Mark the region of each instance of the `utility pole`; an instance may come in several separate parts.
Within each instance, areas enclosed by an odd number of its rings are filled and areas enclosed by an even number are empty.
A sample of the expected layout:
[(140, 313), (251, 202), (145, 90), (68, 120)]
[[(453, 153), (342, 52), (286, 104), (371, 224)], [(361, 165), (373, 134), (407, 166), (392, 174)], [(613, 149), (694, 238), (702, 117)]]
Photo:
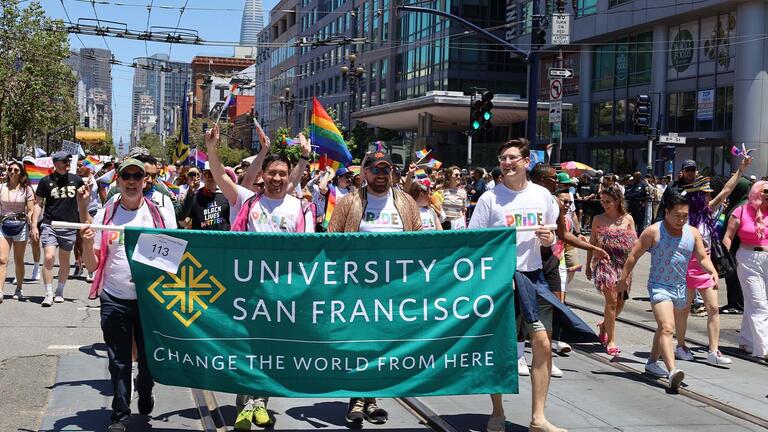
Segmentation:
[(535, 39), (540, 35), (541, 27), (541, 20), (539, 0), (533, 0), (532, 3), (531, 49), (527, 59), (528, 67), (528, 89), (527, 93), (528, 103), (528, 117), (526, 125), (526, 137), (530, 146), (535, 146), (537, 135), (537, 116), (538, 94), (538, 83), (539, 55), (538, 50), (541, 48), (535, 43)]

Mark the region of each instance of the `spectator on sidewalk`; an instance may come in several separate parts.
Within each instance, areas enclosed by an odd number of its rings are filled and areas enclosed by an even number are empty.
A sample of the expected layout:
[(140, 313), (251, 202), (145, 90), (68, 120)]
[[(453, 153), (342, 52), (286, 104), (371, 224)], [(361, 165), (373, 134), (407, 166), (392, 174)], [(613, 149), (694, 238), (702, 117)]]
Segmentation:
[(7, 164), (7, 182), (0, 184), (0, 214), (2, 218), (2, 231), (3, 239), (0, 243), (0, 303), (3, 303), (3, 286), (5, 282), (9, 256), (13, 250), (15, 269), (15, 280), (16, 288), (12, 299), (24, 300), (23, 288), (24, 274), (24, 256), (34, 210), (34, 192), (30, 185), (26, 171), (22, 163), (12, 161)]

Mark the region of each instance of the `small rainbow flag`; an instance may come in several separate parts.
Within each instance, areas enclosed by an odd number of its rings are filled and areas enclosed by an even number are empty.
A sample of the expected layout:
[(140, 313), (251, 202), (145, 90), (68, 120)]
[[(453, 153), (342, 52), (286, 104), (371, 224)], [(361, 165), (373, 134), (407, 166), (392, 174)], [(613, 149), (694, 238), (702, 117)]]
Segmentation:
[(323, 155), (319, 160), (319, 167), (320, 171), (325, 170), (326, 167), (331, 167), (334, 172), (339, 169), (342, 165), (339, 161), (337, 161), (330, 159), (327, 155)]
[(310, 172), (313, 172), (319, 170), (319, 162), (313, 162), (309, 164), (309, 168)]
[(41, 179), (53, 172), (53, 168), (47, 168), (38, 166), (30, 162), (24, 162), (24, 167), (29, 179), (30, 184), (34, 186), (38, 185)]
[(162, 179), (163, 184), (167, 187), (169, 191), (178, 197), (180, 193), (180, 188), (179, 186), (174, 184), (174, 183), (163, 180)]
[(328, 158), (339, 162), (343, 165), (350, 165), (352, 162), (352, 156), (340, 132), (317, 98), (313, 96), (313, 108), (311, 124), (311, 142), (319, 148), (318, 153), (325, 154)]
[(417, 151), (415, 154), (417, 158), (417, 160), (421, 160), (425, 158), (430, 152), (431, 151), (425, 148), (424, 149)]
[(336, 188), (332, 185), (328, 185), (329, 191), (327, 196), (327, 200), (324, 219), (322, 224), (323, 228), (327, 228), (329, 224), (332, 214), (335, 208), (336, 202)]
[(422, 165), (427, 166), (434, 169), (440, 169), (443, 163), (435, 159), (431, 158), (430, 160), (422, 164)]
[(280, 142), (282, 145), (289, 146), (294, 146), (299, 144), (299, 141), (295, 139), (289, 138), (285, 135), (282, 135)]
[(104, 174), (100, 177), (96, 179), (97, 183), (101, 186), (108, 186), (114, 182), (116, 175), (116, 170), (113, 169)]
[(424, 169), (417, 169), (414, 174), (415, 178), (420, 179), (427, 179), (428, 177), (428, 175)]
[(92, 155), (88, 155), (83, 161), (83, 166), (88, 167), (91, 171), (95, 172), (99, 170), (101, 165), (102, 165), (100, 159), (97, 157)]

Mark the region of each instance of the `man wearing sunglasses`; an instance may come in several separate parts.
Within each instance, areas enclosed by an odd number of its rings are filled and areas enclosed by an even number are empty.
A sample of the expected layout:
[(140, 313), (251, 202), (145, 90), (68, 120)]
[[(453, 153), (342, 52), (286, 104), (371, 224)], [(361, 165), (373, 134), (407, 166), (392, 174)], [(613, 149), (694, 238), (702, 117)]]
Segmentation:
[(681, 167), (681, 172), (677, 180), (667, 186), (662, 196), (660, 205), (658, 207), (654, 222), (661, 222), (664, 218), (666, 206), (665, 205), (670, 194), (681, 194), (684, 190), (686, 185), (692, 184), (698, 175), (697, 166), (695, 160), (684, 160)]
[[(328, 227), (328, 232), (372, 232), (376, 233), (412, 231), (422, 230), (422, 222), (418, 206), (411, 196), (393, 187), (392, 178), (393, 163), (387, 154), (379, 151), (365, 155), (363, 169), (367, 185), (347, 195), (337, 202)], [(375, 398), (361, 397), (350, 398), (346, 417), (349, 422), (359, 424), (365, 419), (374, 424), (384, 424), (388, 419), (388, 412), (377, 405)]]
[[(83, 180), (78, 176), (69, 172), (72, 156), (63, 150), (53, 154), (52, 159), (56, 171), (40, 180), (36, 192), (36, 203), (31, 224), (31, 236), (33, 242), (41, 240), (44, 250), (43, 280), (45, 289), (45, 297), (41, 305), (48, 308), (54, 303), (64, 303), (63, 293), (65, 285), (69, 275), (70, 265), (70, 255), (75, 245), (77, 230), (73, 229), (55, 229), (51, 227), (52, 221), (79, 222), (77, 199), (77, 190), (85, 185)], [(54, 295), (52, 284), (53, 280), (53, 269), (57, 248), (59, 259), (58, 284)], [(42, 220), (39, 232), (37, 222), (42, 214)]]
[[(129, 417), (131, 413), (132, 347), (134, 340), (136, 345), (138, 370), (136, 389), (138, 394), (137, 408), (140, 415), (148, 415), (153, 411), (155, 400), (152, 391), (154, 382), (146, 361), (145, 347), (138, 308), (136, 289), (132, 279), (124, 242), (124, 234), (113, 231), (101, 231), (97, 233), (89, 228), (82, 230), (83, 242), (83, 261), (89, 271), (95, 271), (95, 291), (91, 291), (90, 298), (100, 298), (101, 329), (107, 349), (113, 396), (111, 420), (106, 432), (126, 432)], [(145, 164), (139, 160), (128, 158), (118, 168), (117, 186), (119, 195), (97, 212), (92, 223), (107, 225), (175, 229), (177, 225), (172, 207), (161, 208), (144, 196)], [(82, 220), (89, 224), (88, 204), (91, 190), (84, 186), (78, 193), (79, 214)]]

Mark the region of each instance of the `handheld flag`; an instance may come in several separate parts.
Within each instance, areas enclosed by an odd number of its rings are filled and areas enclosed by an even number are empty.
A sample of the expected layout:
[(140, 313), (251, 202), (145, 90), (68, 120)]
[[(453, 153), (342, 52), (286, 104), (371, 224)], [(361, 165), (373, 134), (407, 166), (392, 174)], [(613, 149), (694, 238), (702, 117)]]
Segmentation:
[(427, 179), (428, 177), (428, 175), (424, 169), (423, 168), (421, 169), (417, 169), (414, 173), (415, 178), (418, 179)]
[(376, 146), (376, 151), (379, 152), (383, 151), (383, 142), (379, 140), (375, 142)]
[(744, 156), (742, 157), (750, 156), (750, 153), (756, 150), (757, 149), (746, 149), (745, 145), (743, 142), (740, 149), (735, 146), (732, 146), (731, 150), (731, 154), (735, 156)]
[(327, 229), (333, 212), (335, 208), (336, 202), (336, 189), (333, 185), (329, 185), (329, 191), (327, 196), (325, 213), (323, 221), (322, 226)]
[(44, 157), (46, 156), (46, 152), (42, 149), (38, 147), (36, 147), (35, 150), (35, 157), (37, 158)]
[(163, 180), (162, 179), (163, 184), (167, 187), (169, 191), (175, 195), (177, 198), (180, 193), (180, 188), (179, 186), (174, 184), (174, 183)]
[(84, 166), (90, 169), (91, 171), (96, 172), (100, 169), (102, 165), (103, 165), (98, 157), (92, 155), (88, 155), (83, 161), (83, 166)]
[(419, 164), (419, 166), (427, 166), (434, 169), (440, 169), (442, 165), (442, 162), (432, 158), (429, 159), (429, 160), (423, 163)]
[(190, 148), (189, 143), (189, 121), (187, 87), (187, 83), (185, 81), (184, 88), (184, 102), (182, 106), (181, 117), (181, 125), (179, 133), (179, 138), (176, 147), (175, 146), (173, 157), (175, 161), (186, 161), (189, 156), (189, 152)]
[(418, 161), (425, 159), (428, 154), (432, 151), (425, 148), (416, 152), (415, 153), (416, 156)]
[(104, 174), (98, 178), (96, 180), (99, 185), (103, 186), (107, 186), (114, 182), (116, 175), (116, 170), (113, 169)]
[(53, 169), (51, 168), (41, 167), (34, 164), (30, 162), (24, 162), (24, 167), (28, 177), (31, 185), (36, 186), (40, 181), (44, 177), (52, 173)]
[(311, 126), (311, 142), (319, 147), (318, 153), (327, 155), (328, 158), (339, 162), (343, 165), (350, 165), (352, 162), (352, 157), (340, 132), (317, 98), (313, 97), (313, 108)]
[(189, 160), (190, 158), (190, 162), (194, 163), (197, 168), (201, 170), (205, 169), (205, 165), (208, 160), (207, 154), (199, 149), (193, 149), (190, 153)]
[(223, 112), (228, 108), (232, 101), (234, 97), (234, 93), (237, 89), (239, 84), (235, 83), (231, 87), (222, 107), (217, 119), (216, 122), (217, 123), (219, 122), (222, 116)]

